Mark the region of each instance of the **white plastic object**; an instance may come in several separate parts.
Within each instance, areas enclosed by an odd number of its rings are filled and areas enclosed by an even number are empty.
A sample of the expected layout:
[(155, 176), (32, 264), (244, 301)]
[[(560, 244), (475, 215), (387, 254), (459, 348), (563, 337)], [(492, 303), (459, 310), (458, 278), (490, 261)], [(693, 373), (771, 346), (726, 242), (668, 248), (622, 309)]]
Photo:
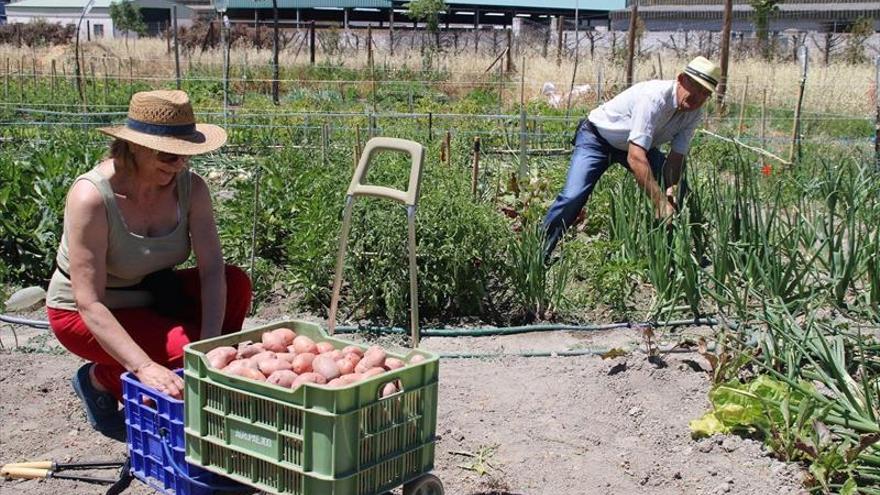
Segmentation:
[(7, 311), (19, 311), (27, 309), (46, 299), (46, 292), (43, 288), (36, 286), (25, 288), (12, 294), (4, 304)]

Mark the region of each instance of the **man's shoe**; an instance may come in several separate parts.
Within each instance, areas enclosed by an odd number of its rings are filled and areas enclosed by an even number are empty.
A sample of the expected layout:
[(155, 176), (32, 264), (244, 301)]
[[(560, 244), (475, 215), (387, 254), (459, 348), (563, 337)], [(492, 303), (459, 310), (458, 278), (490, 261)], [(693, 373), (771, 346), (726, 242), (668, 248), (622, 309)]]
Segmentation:
[(91, 383), (90, 376), (90, 370), (93, 364), (88, 363), (80, 367), (72, 379), (72, 385), (76, 394), (82, 401), (88, 422), (96, 430), (114, 439), (124, 438), (125, 426), (123, 414), (119, 409), (117, 400), (110, 393), (98, 391)]

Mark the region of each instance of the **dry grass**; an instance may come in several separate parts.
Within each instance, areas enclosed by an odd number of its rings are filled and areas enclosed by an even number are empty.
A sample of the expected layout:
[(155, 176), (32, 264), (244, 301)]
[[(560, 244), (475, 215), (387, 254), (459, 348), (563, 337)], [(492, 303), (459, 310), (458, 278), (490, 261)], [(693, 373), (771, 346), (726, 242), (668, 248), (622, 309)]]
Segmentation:
[[(805, 112), (841, 114), (869, 117), (873, 115), (872, 104), (873, 67), (867, 64), (858, 66), (835, 64), (826, 67), (817, 62), (811, 64), (804, 101)], [(121, 40), (82, 43), (88, 61), (86, 70), (101, 74), (106, 70), (113, 76), (127, 77), (131, 59), (135, 76), (172, 80), (174, 73), (173, 54), (166, 53), (166, 42), (161, 39), (129, 40), (128, 46)], [(759, 105), (766, 88), (769, 107), (792, 108), (795, 102), (800, 78), (799, 67), (791, 62), (772, 62), (751, 59), (731, 61), (731, 79), (729, 93), (738, 102), (748, 79), (748, 101)], [(485, 71), (497, 56), (491, 53), (462, 50), (457, 56), (448, 52), (435, 55), (432, 62), (434, 68), (442, 68), (452, 75), (444, 84), (444, 89), (459, 87), (465, 89), (474, 84), (485, 83), (489, 78)], [(12, 73), (18, 71), (20, 60), (24, 74), (30, 74), (35, 58), (38, 72), (49, 73), (52, 59), (56, 61), (57, 73), (72, 73), (74, 49), (70, 46), (19, 48), (9, 45), (0, 45), (0, 64), (8, 58)], [(523, 94), (526, 99), (539, 98), (542, 85), (549, 80), (558, 88), (567, 90), (572, 81), (574, 60), (567, 58), (557, 67), (554, 55), (544, 58), (537, 49), (529, 51), (526, 59)], [(604, 88), (609, 95), (622, 88), (625, 80), (625, 67), (623, 63), (610, 61), (604, 51), (598, 51), (594, 61), (585, 50), (577, 66), (576, 84), (590, 84), (595, 90), (600, 69), (604, 74)], [(664, 56), (660, 62), (654, 55), (637, 62), (635, 77), (637, 81), (661, 77), (670, 78), (687, 63), (685, 59)], [(424, 66), (423, 57), (418, 49), (410, 49), (407, 45), (397, 49), (394, 58), (381, 43), (375, 54), (376, 64), (397, 68), (405, 66), (418, 71)], [(269, 66), (272, 50), (260, 50), (238, 44), (232, 47), (231, 57), (233, 78), (246, 67)], [(329, 54), (318, 51), (318, 63), (339, 64), (349, 68), (367, 68), (367, 55), (362, 49), (359, 53), (349, 49), (343, 53)], [(215, 49), (204, 53), (182, 54), (181, 66), (185, 70), (194, 65), (221, 67), (223, 50)], [(279, 55), (282, 66), (302, 65), (308, 61), (307, 48), (296, 49), (301, 44), (296, 41)], [(520, 89), (520, 76), (517, 72), (506, 85), (509, 96), (506, 101), (517, 102)], [(522, 55), (516, 55), (513, 61), (517, 71), (522, 64)], [(502, 59), (491, 72), (496, 73)]]

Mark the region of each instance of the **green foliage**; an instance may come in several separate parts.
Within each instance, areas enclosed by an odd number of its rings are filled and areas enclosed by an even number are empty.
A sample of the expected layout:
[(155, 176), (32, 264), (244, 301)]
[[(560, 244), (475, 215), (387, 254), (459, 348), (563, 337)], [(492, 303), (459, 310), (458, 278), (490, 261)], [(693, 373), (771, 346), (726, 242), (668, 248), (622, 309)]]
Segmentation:
[(638, 309), (632, 297), (636, 286), (644, 274), (645, 266), (638, 261), (624, 255), (621, 242), (596, 238), (586, 242), (569, 242), (564, 247), (566, 255), (575, 264), (571, 269), (574, 286), (583, 285), (576, 291), (582, 294), (580, 303), (586, 307), (607, 306), (612, 320), (616, 321), (635, 320), (642, 317), (633, 313)]
[(853, 23), (846, 39), (846, 44), (844, 50), (844, 58), (847, 63), (852, 64), (859, 64), (867, 62), (868, 58), (865, 53), (866, 49), (867, 41), (874, 33), (874, 19), (866, 17), (861, 17)]
[(126, 37), (129, 32), (133, 32), (142, 35), (146, 34), (146, 25), (143, 20), (139, 7), (131, 0), (119, 0), (110, 4), (110, 9), (109, 13), (115, 29), (126, 32)]
[(447, 8), (445, 0), (411, 0), (404, 6), (406, 7), (410, 18), (426, 22), (428, 30), (432, 33), (437, 33), (439, 29), (439, 17)]
[(761, 51), (765, 59), (769, 59), (770, 55), (770, 49), (768, 41), (769, 25), (771, 15), (779, 10), (778, 4), (783, 0), (748, 0), (749, 5), (753, 8), (753, 22)]
[(8, 283), (24, 285), (43, 285), (50, 276), (54, 265), (54, 254), (61, 236), (61, 221), (66, 193), (74, 177), (96, 163), (101, 151), (80, 141), (76, 133), (57, 133), (55, 137), (43, 143), (32, 142), (19, 145), (14, 151), (0, 154), (0, 210), (4, 211), (0, 218), (0, 275)]

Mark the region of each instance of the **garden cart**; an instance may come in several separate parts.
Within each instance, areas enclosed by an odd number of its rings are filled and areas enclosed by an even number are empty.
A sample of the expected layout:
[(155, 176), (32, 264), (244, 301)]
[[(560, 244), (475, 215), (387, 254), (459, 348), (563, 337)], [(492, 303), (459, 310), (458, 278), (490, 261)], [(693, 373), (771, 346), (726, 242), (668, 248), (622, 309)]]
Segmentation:
[[(420, 144), (402, 139), (374, 138), (367, 142), (347, 192), (327, 331), (316, 324), (299, 320), (282, 321), (237, 333), (192, 343), (186, 347), (184, 360), (186, 461), (269, 493), (297, 495), (382, 495), (402, 485), (404, 495), (443, 495), (443, 483), (432, 474), (436, 436), (439, 356), (417, 348), (419, 339), (415, 250), (415, 216), (424, 151)], [(227, 374), (209, 366), (205, 353), (220, 346), (235, 346), (243, 342), (260, 340), (261, 334), (284, 326), (317, 342), (329, 342), (337, 349), (357, 344), (334, 336), (343, 268), (354, 201), (359, 196), (386, 198), (405, 204), (407, 211), (413, 348), (406, 353), (387, 352), (389, 356), (411, 364), (338, 388), (306, 384), (292, 390)], [(371, 160), (380, 150), (408, 153), (411, 163), (407, 191), (364, 183)], [(392, 382), (399, 386), (394, 394), (385, 395), (382, 388)]]

